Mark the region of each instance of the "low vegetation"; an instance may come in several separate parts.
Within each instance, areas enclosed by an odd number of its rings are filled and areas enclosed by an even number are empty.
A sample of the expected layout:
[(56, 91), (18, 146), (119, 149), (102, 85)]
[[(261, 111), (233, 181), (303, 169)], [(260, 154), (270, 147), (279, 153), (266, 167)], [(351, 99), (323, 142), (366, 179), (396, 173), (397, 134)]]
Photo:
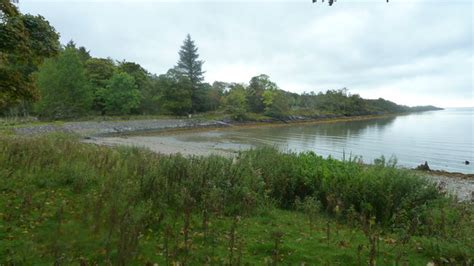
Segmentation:
[(320, 157), (312, 153), (284, 154), (270, 148), (265, 148), (244, 152), (233, 158), (215, 156), (203, 157), (164, 156), (141, 149), (104, 147), (81, 143), (73, 137), (63, 134), (31, 138), (8, 136), (0, 136), (0, 264), (20, 265), (39, 264), (82, 264), (151, 265), (155, 263), (171, 265), (221, 264), (324, 265), (402, 265), (406, 262), (415, 265), (426, 265), (429, 261), (441, 265), (469, 265), (473, 263), (474, 245), (474, 210), (470, 204), (459, 203), (439, 192), (436, 186), (410, 172), (394, 168), (394, 162), (381, 158), (372, 166), (363, 165), (355, 158), (343, 161)]

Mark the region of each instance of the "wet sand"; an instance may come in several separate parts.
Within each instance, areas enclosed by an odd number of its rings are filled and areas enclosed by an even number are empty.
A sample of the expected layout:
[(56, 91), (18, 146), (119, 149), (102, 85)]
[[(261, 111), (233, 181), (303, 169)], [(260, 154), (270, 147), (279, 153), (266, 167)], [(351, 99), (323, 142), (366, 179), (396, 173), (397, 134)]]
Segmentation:
[(208, 156), (212, 154), (226, 156), (231, 156), (237, 153), (240, 147), (227, 147), (229, 148), (222, 147), (222, 143), (216, 142), (213, 143), (209, 142), (187, 142), (179, 140), (172, 136), (158, 136), (154, 137), (146, 136), (135, 136), (127, 137), (123, 136), (121, 137), (100, 137), (87, 139), (83, 142), (111, 146), (123, 145), (127, 146), (145, 148), (155, 152), (167, 155), (180, 153), (181, 155), (191, 156), (195, 155), (200, 156)]

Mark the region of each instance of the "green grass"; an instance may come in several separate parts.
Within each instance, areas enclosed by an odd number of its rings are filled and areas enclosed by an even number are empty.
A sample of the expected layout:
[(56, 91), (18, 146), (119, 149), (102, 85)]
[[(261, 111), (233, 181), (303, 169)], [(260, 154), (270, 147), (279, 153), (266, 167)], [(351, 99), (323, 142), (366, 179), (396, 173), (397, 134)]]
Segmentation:
[(472, 264), (474, 249), (474, 218), (472, 205), (457, 203), (438, 192), (435, 186), (410, 172), (397, 169), (390, 163), (380, 159), (376, 166), (366, 166), (356, 160), (342, 161), (322, 158), (312, 153), (296, 154), (282, 154), (272, 149), (265, 148), (242, 153), (235, 159), (216, 156), (202, 157), (163, 156), (141, 149), (103, 147), (81, 143), (72, 136), (54, 135), (31, 138), (15, 136), (0, 136), (0, 264), (26, 265), (75, 264), (110, 264), (129, 265), (185, 263), (189, 265), (212, 264), (352, 265), (365, 265), (370, 262), (385, 265), (407, 262), (411, 265), (424, 265), (431, 261), (441, 264)]

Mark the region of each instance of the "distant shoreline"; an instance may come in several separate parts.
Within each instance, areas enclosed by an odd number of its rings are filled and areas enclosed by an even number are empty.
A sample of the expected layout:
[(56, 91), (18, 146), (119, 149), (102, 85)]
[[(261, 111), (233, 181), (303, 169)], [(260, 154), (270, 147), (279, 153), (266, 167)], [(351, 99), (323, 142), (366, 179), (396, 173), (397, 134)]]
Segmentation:
[(394, 117), (407, 114), (403, 113), (400, 114), (369, 115), (359, 116), (338, 116), (327, 118), (308, 118), (289, 120), (274, 120), (252, 121), (235, 121), (215, 120), (214, 123), (206, 124), (197, 123), (186, 127), (173, 127), (155, 130), (153, 129), (141, 131), (132, 131), (120, 132), (104, 135), (107, 136), (128, 136), (141, 135), (139, 136), (148, 135), (167, 134), (196, 131), (197, 132), (211, 130), (215, 130), (231, 128), (246, 128), (269, 127), (283, 127), (291, 125), (325, 124), (346, 122), (357, 121), (361, 121)]
[(42, 122), (38, 124), (24, 124), (17, 126), (4, 126), (3, 131), (8, 130), (20, 135), (32, 135), (59, 132), (76, 134), (82, 137), (107, 136), (114, 135), (158, 134), (162, 132), (168, 133), (176, 131), (201, 130), (216, 129), (230, 127), (240, 127), (283, 126), (291, 124), (309, 124), (332, 123), (367, 120), (385, 118), (412, 114), (417, 112), (404, 112), (400, 113), (378, 114), (354, 116), (336, 115), (306, 116), (288, 116), (282, 119), (269, 118), (267, 119), (236, 121), (224, 117), (220, 119), (194, 118), (164, 118), (138, 119), (103, 121), (90, 120), (84, 121), (64, 121)]

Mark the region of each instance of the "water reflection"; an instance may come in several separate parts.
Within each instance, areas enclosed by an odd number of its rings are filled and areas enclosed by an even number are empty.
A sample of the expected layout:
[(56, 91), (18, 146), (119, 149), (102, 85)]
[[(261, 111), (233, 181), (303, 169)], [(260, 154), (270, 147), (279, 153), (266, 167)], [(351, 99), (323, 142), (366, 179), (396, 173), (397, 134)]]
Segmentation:
[[(336, 141), (343, 139), (354, 138), (368, 133), (369, 132), (378, 132), (395, 121), (396, 117), (389, 117), (375, 120), (355, 121), (342, 122), (325, 124), (303, 125), (298, 125), (279, 128), (261, 128), (251, 132), (250, 135), (275, 135), (286, 140), (290, 141), (296, 137), (305, 142), (309, 143), (313, 143), (315, 139), (322, 138)], [(325, 137), (330, 136), (330, 139)], [(242, 133), (246, 131), (243, 129)]]
[(313, 151), (320, 155), (340, 158), (349, 154), (360, 156), (367, 162), (371, 162), (382, 155), (386, 157), (396, 156), (401, 166), (414, 167), (425, 161), (429, 163), (432, 168), (469, 173), (474, 173), (473, 164), (467, 165), (463, 164), (467, 160), (474, 163), (474, 150), (473, 119), (474, 109), (452, 109), (436, 112), (429, 112), (370, 120), (322, 124), (290, 125), (282, 127), (268, 127), (231, 129), (194, 133), (187, 133), (175, 137), (177, 141), (188, 142), (210, 143), (217, 149), (245, 149), (252, 147), (266, 145), (275, 146), (284, 151)]

